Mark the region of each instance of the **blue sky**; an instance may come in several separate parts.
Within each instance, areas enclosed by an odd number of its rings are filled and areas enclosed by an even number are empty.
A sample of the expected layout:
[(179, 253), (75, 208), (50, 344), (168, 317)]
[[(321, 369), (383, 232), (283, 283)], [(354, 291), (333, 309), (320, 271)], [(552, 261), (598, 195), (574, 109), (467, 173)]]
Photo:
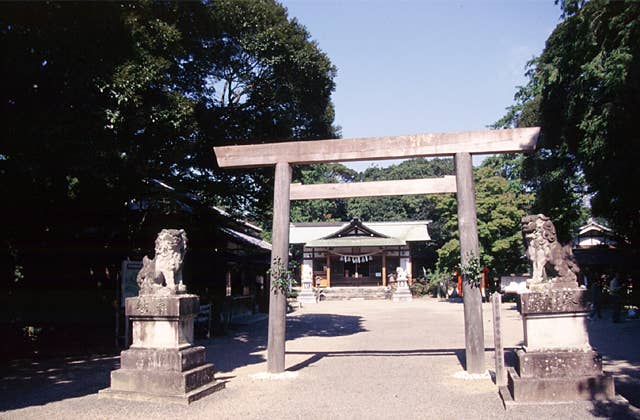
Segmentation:
[[(294, 17), (309, 30), (312, 38), (329, 57), (338, 70), (333, 100), (336, 110), (336, 124), (341, 125), (343, 138), (380, 136), (484, 129), (503, 115), (506, 107), (512, 104), (516, 86), (524, 83), (524, 68), (527, 61), (541, 52), (548, 36), (559, 22), (560, 10), (552, 0), (454, 1), (378, 0), (286, 0), (281, 2), (288, 10), (290, 17)], [(362, 170), (371, 163), (350, 163), (351, 167)]]

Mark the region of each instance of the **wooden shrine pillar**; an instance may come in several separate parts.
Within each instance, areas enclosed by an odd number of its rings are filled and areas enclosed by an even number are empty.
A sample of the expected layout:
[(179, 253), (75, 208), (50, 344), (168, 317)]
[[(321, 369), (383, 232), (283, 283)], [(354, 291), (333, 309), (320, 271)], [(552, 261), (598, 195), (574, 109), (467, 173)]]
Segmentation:
[[(458, 209), (458, 223), (460, 242), (461, 264), (467, 264), (471, 256), (478, 256), (479, 254), (476, 208), (472, 161), (471, 153), (461, 152), (454, 155)], [(470, 373), (484, 373), (485, 369), (484, 354), (484, 338), (482, 314), (482, 301), (479, 287), (472, 287), (467, 281), (463, 280), (465, 341), (466, 370)]]
[(327, 287), (331, 287), (331, 264), (330, 255), (327, 249), (326, 254), (326, 269)]
[(386, 253), (383, 249), (382, 256), (382, 285), (386, 287), (387, 286), (387, 282), (386, 263)]
[[(290, 187), (292, 172), (290, 164), (286, 162), (277, 162), (275, 168), (272, 238), (271, 269), (271, 285), (275, 284), (273, 274), (288, 268), (289, 249), (290, 193)], [(285, 344), (286, 322), (286, 293), (272, 287), (269, 291), (268, 343), (267, 354), (267, 368), (269, 373), (280, 373), (285, 371)], [(276, 263), (282, 264), (276, 268)]]

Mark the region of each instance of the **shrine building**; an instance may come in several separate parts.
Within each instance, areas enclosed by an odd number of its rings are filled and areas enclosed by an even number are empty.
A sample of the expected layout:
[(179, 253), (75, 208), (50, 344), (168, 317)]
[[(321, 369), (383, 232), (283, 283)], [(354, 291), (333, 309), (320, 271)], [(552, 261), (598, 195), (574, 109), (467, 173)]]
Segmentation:
[(431, 240), (426, 227), (431, 221), (385, 222), (362, 222), (358, 219), (347, 222), (290, 223), (289, 238), (291, 246), (302, 248), (303, 264), (312, 267), (315, 286), (330, 287), (387, 286), (390, 277), (396, 273), (397, 267), (401, 267), (410, 275), (412, 271), (412, 244)]

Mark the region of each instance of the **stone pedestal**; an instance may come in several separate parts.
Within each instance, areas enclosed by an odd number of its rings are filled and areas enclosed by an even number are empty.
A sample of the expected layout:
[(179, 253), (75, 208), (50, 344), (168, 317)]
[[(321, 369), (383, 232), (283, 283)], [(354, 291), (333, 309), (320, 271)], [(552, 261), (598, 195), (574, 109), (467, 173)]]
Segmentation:
[(613, 377), (602, 372), (602, 361), (600, 355), (592, 349), (589, 343), (586, 323), (587, 309), (587, 293), (585, 289), (572, 288), (568, 289), (551, 289), (543, 291), (529, 291), (520, 294), (524, 336), (524, 347), (517, 351), (516, 366), (508, 368), (508, 385), (499, 389), (505, 403), (552, 402), (583, 400), (601, 400), (614, 399), (615, 395)]
[(312, 262), (308, 261), (303, 264), (301, 268), (301, 282), (302, 286), (301, 291), (297, 298), (298, 302), (302, 304), (313, 303), (317, 303), (317, 298), (312, 284), (313, 278)]
[(303, 281), (301, 290), (297, 298), (298, 302), (305, 304), (313, 304), (317, 303), (316, 295), (311, 282), (307, 283)]
[(131, 347), (121, 353), (121, 368), (111, 372), (111, 387), (99, 392), (100, 397), (187, 404), (223, 388), (225, 383), (217, 383), (214, 377), (215, 369), (213, 364), (206, 363), (205, 348), (200, 346), (193, 346), (193, 321), (199, 310), (199, 296), (183, 294), (166, 296), (150, 295), (126, 298), (126, 314), (133, 323), (133, 342)]
[(392, 301), (412, 301), (412, 295), (406, 279), (402, 280), (398, 279), (397, 287), (392, 296)]

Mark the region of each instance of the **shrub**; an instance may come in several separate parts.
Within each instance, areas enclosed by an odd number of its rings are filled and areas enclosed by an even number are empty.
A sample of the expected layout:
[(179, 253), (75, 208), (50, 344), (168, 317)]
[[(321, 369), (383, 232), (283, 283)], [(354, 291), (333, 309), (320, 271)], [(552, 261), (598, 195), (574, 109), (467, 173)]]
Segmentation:
[(445, 290), (450, 276), (447, 272), (436, 267), (434, 269), (427, 271), (424, 267), (422, 268), (424, 276), (416, 278), (411, 287), (411, 291), (413, 295), (418, 296), (430, 295), (435, 297), (438, 289), (438, 284), (442, 284), (443, 289)]

